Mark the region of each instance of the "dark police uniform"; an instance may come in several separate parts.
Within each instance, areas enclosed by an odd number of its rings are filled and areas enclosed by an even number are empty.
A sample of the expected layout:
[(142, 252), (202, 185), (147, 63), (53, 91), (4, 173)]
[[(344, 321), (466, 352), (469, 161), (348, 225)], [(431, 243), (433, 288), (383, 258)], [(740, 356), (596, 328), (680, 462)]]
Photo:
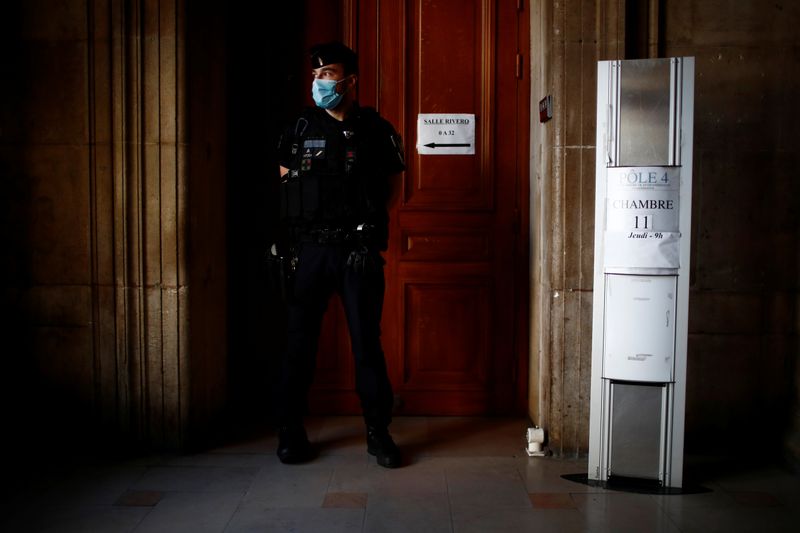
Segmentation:
[(309, 108), (284, 132), (279, 147), (279, 163), (290, 171), (281, 178), (281, 215), (296, 257), (292, 296), (288, 311), (288, 345), (280, 394), (279, 418), (282, 425), (300, 424), (307, 409), (307, 397), (313, 378), (322, 318), (333, 291), (339, 294), (347, 319), (355, 363), (356, 385), (367, 427), (385, 428), (390, 423), (393, 397), (380, 340), (380, 325), (384, 292), (383, 260), (379, 252), (387, 248), (389, 220), (387, 206), (391, 188), (390, 177), (405, 169), (400, 138), (391, 125), (373, 109), (355, 105), (344, 121), (338, 121), (321, 108)]

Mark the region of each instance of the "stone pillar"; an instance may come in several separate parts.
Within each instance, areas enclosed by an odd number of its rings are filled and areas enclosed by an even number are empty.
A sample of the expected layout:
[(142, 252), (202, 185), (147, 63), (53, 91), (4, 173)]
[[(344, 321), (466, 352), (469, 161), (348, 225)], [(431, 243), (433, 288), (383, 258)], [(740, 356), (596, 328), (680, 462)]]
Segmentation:
[(97, 413), (104, 425), (116, 425), (122, 432), (151, 445), (178, 447), (184, 438), (189, 404), (188, 326), (187, 241), (187, 145), (185, 43), (185, 15), (182, 1), (139, 1), (121, 2), (96, 0), (88, 6), (89, 36), (89, 168), (91, 271), (95, 399)]
[(9, 317), (2, 321), (2, 338), (10, 357), (5, 371), (13, 382), (3, 390), (2, 412), (14, 416), (24, 436), (40, 430), (47, 436), (73, 430), (70, 441), (79, 441), (86, 428), (121, 435), (127, 441), (157, 448), (183, 448), (213, 429), (226, 401), (225, 132), (224, 11), (208, 2), (176, 0), (85, 0), (20, 2), (4, 5), (2, 62), (9, 75), (0, 91), (0, 166), (5, 183), (0, 228), (4, 237), (2, 307)]
[[(151, 446), (177, 448), (208, 430), (224, 405), (226, 384), (224, 190), (224, 48), (218, 15), (198, 1), (189, 13), (183, 1), (138, 0), (122, 2), (96, 0), (89, 7), (89, 110), (92, 279), (92, 306), (96, 403), (100, 420)], [(194, 33), (185, 31), (190, 19)], [(188, 99), (190, 83), (193, 100)]]
[(531, 232), (532, 240), (531, 349), (529, 411), (532, 421), (546, 430), (550, 448), (559, 454), (579, 454), (588, 452), (589, 385), (591, 374), (592, 271), (593, 266), (596, 64), (598, 60), (621, 58), (624, 51), (624, 0), (532, 0), (531, 5), (532, 109), (538, 110), (538, 101), (548, 95), (553, 97), (553, 119), (540, 124), (536, 112), (532, 117), (531, 144)]

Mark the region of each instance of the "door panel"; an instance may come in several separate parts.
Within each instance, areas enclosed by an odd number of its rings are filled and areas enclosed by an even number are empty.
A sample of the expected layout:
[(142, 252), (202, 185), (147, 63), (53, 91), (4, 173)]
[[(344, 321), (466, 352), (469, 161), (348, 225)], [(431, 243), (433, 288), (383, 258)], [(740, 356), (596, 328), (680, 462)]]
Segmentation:
[[(445, 389), (485, 390), (486, 385), (486, 356), (489, 350), (489, 285), (478, 282), (458, 284), (445, 281), (434, 283), (429, 278), (424, 282), (405, 281), (403, 299), (405, 312), (404, 367), (403, 383), (406, 390), (419, 389), (425, 390), (434, 387)], [(457, 324), (461, 330), (457, 335), (445, 334), (441, 329), (442, 324)]]
[[(414, 1), (408, 31), (409, 59), (406, 80), (411, 95), (405, 118), (410, 130), (415, 129), (417, 113), (474, 113), (476, 117), (476, 155), (445, 155), (409, 157), (410, 165), (405, 182), (404, 209), (425, 208), (434, 211), (473, 209), (490, 210), (493, 206), (489, 149), (491, 136), (492, 62), (491, 58), (493, 34), (490, 30), (492, 19), (490, 2)], [(409, 142), (410, 153), (415, 146)]]
[[(383, 345), (401, 414), (442, 414), (459, 415), (515, 412), (524, 408), (527, 373), (527, 206), (528, 80), (525, 72), (518, 78), (517, 46), (527, 46), (527, 13), (517, 11), (517, 0), (387, 0), (357, 2), (349, 20), (345, 12), (343, 35), (350, 36), (360, 56), (359, 99), (363, 105), (373, 105), (398, 128), (406, 143), (407, 171), (400, 177), (391, 211), (390, 245), (386, 255), (387, 286), (383, 320)], [(334, 322), (320, 347), (320, 365), (311, 402), (317, 412), (360, 412), (352, 386), (352, 365), (345, 322), (337, 303), (325, 320)], [(470, 113), (476, 116), (475, 155), (421, 155), (416, 152), (416, 122), (419, 113)], [(352, 8), (354, 0), (342, 2)]]

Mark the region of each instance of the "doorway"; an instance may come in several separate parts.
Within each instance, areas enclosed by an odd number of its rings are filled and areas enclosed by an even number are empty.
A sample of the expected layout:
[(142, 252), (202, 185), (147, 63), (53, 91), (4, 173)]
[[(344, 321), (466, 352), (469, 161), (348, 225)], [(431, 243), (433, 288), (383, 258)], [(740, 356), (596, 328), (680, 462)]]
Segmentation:
[[(359, 102), (374, 107), (404, 136), (408, 170), (401, 176), (391, 208), (390, 245), (385, 255), (387, 288), (382, 326), (384, 350), (396, 396), (397, 414), (415, 415), (524, 414), (527, 400), (528, 324), (528, 193), (529, 77), (526, 66), (529, 24), (527, 12), (520, 11), (516, 0), (372, 2), (306, 0), (293, 6), (257, 7), (264, 13), (231, 13), (229, 37), (229, 145), (231, 161), (228, 186), (230, 286), (231, 390), (237, 404), (262, 407), (269, 402), (282, 344), (283, 318), (279, 304), (267, 292), (257, 264), (275, 222), (272, 190), (274, 137), (282, 123), (309, 101), (307, 50), (312, 43), (340, 39), (360, 54)], [(341, 305), (334, 298), (326, 314), (310, 407), (317, 414), (359, 414), (361, 409), (355, 390), (347, 327)], [(463, 113), (475, 116), (475, 153), (470, 155), (419, 155), (415, 149), (419, 113)], [(266, 32), (258, 30), (265, 20), (281, 20)]]
[[(520, 51), (528, 51), (528, 14), (519, 10), (517, 0), (423, 1), (344, 3), (350, 8), (342, 10), (342, 34), (360, 54), (359, 101), (375, 107), (404, 135), (407, 166), (391, 208), (390, 246), (387, 254), (387, 286), (383, 325), (383, 343), (400, 414), (455, 415), (524, 413), (527, 398), (528, 180), (529, 80)], [(344, 318), (339, 307), (333, 305), (326, 324), (312, 404), (318, 413), (358, 413), (358, 401), (353, 389), (352, 366)], [(419, 155), (415, 148), (419, 113), (466, 113), (475, 115), (475, 155)]]

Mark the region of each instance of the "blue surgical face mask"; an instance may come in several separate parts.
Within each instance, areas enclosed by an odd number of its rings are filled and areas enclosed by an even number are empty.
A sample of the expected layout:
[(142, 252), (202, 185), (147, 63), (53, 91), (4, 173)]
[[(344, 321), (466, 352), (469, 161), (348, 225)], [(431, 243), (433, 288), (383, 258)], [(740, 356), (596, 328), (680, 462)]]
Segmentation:
[(338, 106), (344, 95), (344, 93), (339, 94), (336, 90), (337, 85), (350, 77), (338, 81), (334, 80), (314, 79), (312, 85), (312, 96), (317, 106), (324, 109), (332, 109)]

